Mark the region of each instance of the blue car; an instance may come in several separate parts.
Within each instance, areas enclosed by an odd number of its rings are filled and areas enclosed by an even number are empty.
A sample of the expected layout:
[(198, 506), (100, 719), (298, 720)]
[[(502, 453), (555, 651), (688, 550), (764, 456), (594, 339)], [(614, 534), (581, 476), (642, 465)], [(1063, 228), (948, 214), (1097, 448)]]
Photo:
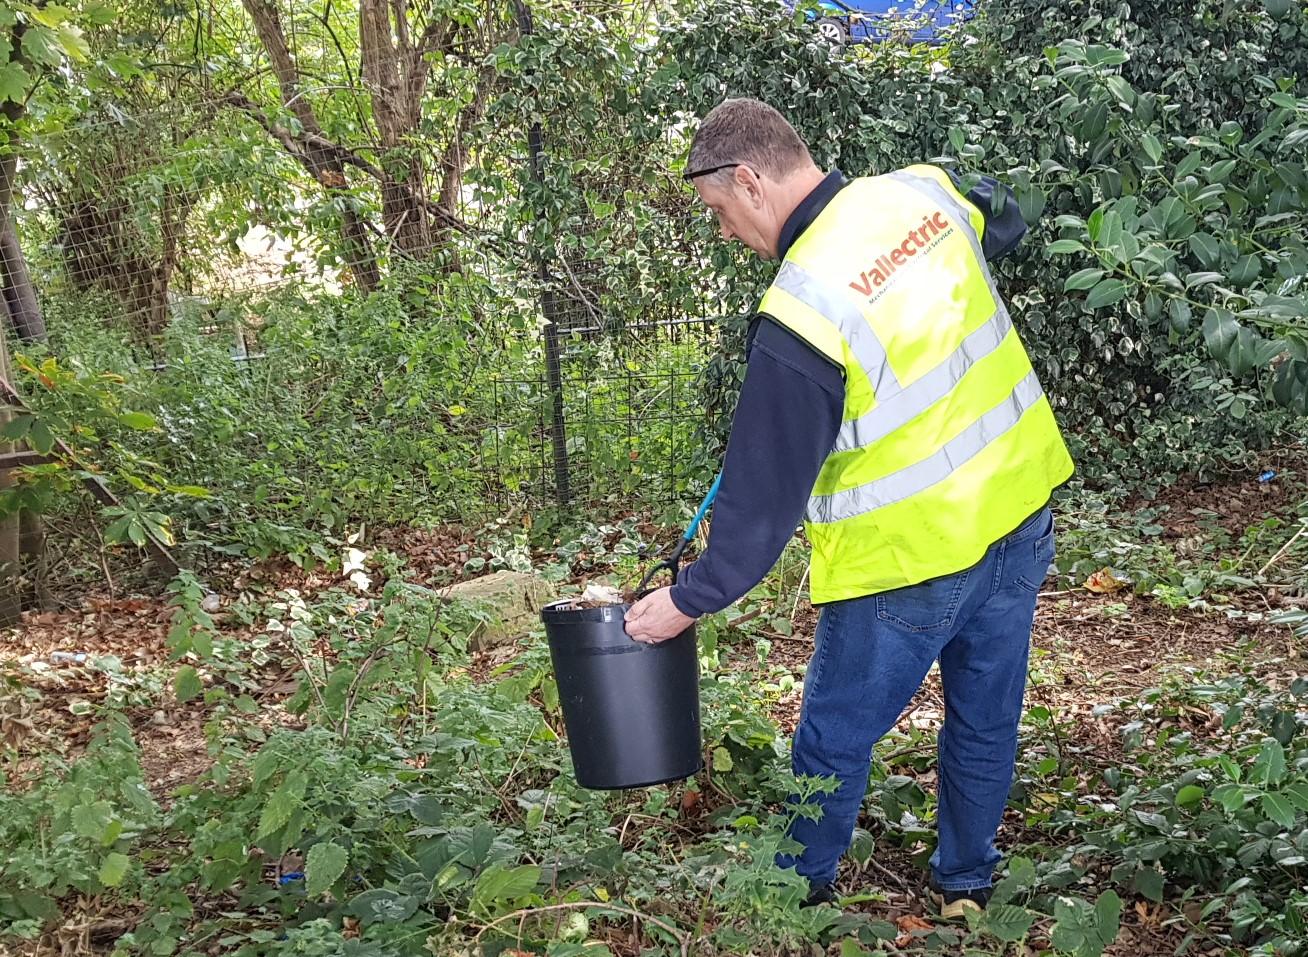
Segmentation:
[[(947, 28), (970, 18), (974, 13), (974, 0), (818, 0), (815, 6), (810, 4), (805, 10), (805, 18), (815, 25), (820, 36), (835, 47), (849, 43), (879, 42), (892, 39), (915, 43), (935, 43), (943, 40)], [(800, 4), (795, 0), (787, 0), (787, 5), (793, 9)]]

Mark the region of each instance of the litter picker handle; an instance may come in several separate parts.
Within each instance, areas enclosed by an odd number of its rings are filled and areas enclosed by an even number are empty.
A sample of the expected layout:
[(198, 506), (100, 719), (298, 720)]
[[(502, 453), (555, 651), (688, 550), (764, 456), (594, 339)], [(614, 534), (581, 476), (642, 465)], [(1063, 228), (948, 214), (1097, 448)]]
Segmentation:
[(719, 473), (704, 498), (695, 516), (683, 535), (683, 543), (692, 540), (698, 528), (714, 501), (718, 493), (723, 474)]
[(673, 583), (675, 584), (679, 569), (680, 560), (693, 538), (700, 524), (717, 496), (721, 480), (721, 474), (719, 474), (704, 498), (694, 518), (667, 558), (661, 560), (652, 566), (642, 578), (636, 590), (637, 597), (643, 597), (651, 581), (660, 570), (666, 569), (671, 572)]

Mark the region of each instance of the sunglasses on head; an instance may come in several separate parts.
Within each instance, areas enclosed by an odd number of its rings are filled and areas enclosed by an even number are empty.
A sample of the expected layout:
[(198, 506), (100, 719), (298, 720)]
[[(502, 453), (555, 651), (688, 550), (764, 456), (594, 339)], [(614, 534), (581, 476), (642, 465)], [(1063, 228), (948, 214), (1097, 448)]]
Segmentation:
[(744, 162), (734, 161), (683, 174), (682, 179), (688, 182), (700, 177), (708, 175), (725, 169), (729, 169), (745, 165)]

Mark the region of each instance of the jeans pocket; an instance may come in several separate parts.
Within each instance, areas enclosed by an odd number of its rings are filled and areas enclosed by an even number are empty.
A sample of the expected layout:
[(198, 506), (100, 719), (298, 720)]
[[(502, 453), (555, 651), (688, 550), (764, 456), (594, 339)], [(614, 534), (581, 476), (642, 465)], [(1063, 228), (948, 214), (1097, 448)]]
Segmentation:
[(1033, 592), (1038, 592), (1047, 576), (1056, 553), (1054, 529), (1051, 515), (1048, 529), (1032, 543), (1021, 543), (1012, 549), (1017, 558), (1014, 578), (1019, 585)]
[(954, 623), (971, 570), (875, 595), (877, 616), (880, 621), (892, 624), (911, 632), (921, 633), (951, 628)]

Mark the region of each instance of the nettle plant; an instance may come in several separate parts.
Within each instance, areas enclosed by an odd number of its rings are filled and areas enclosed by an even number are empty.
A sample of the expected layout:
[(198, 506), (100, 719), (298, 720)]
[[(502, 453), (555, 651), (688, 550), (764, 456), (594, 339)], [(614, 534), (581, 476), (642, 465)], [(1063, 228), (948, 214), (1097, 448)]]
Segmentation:
[(1308, 895), (1303, 888), (1308, 869), (1308, 725), (1303, 718), (1308, 682), (1301, 678), (1281, 690), (1241, 675), (1210, 681), (1199, 675), (1181, 675), (1133, 700), (1099, 708), (1101, 716), (1120, 714), (1124, 756), (1116, 764), (1093, 771), (1084, 787), (1085, 766), (1058, 781), (1040, 773), (1043, 767), (1023, 768), (1017, 788), (1031, 824), (1037, 822), (1072, 839), (1060, 852), (1039, 863), (1040, 884), (1049, 890), (1094, 877), (1150, 901), (1175, 903), (1175, 915), (1167, 921), (1186, 933), (1185, 947), (1201, 942), (1249, 948), (1255, 953), (1299, 953), (1308, 925)]
[(119, 504), (101, 507), (107, 523), (104, 534), (107, 543), (145, 546), (148, 536), (169, 545), (173, 543), (172, 520), (168, 512), (171, 503), (208, 497), (206, 489), (173, 481), (162, 466), (137, 450), (134, 433), (161, 431), (155, 416), (133, 407), (133, 397), (124, 377), (111, 373), (94, 373), (76, 364), (64, 364), (52, 357), (39, 360), (18, 354), (14, 361), (33, 398), (30, 407), (11, 406), (9, 420), (0, 431), (0, 441), (22, 442), (48, 461), (16, 470), (17, 482), (0, 492), (0, 516), (23, 510), (39, 513), (50, 511), (82, 482), (109, 483), (122, 497)]

